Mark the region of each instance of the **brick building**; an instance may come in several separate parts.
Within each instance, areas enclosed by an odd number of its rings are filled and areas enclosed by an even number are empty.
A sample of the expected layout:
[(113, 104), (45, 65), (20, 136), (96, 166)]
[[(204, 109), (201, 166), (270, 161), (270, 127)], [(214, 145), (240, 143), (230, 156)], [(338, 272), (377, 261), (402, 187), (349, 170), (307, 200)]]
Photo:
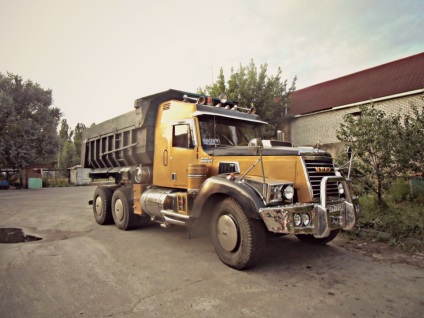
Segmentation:
[(336, 132), (345, 114), (360, 115), (359, 106), (373, 102), (376, 107), (384, 110), (386, 114), (409, 111), (411, 104), (424, 108), (424, 53), (414, 55), (398, 60), (325, 82), (295, 91), (292, 95), (292, 105), (288, 112), (293, 116), (283, 128), (286, 140), (290, 141), (296, 146), (311, 146), (319, 144), (321, 149), (325, 149), (337, 157), (339, 151), (343, 148), (336, 136)]

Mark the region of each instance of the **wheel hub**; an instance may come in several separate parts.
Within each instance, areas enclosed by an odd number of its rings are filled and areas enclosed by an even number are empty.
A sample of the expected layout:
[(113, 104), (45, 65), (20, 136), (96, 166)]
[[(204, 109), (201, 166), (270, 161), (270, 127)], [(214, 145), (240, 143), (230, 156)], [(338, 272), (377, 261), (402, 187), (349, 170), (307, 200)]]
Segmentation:
[(96, 204), (95, 210), (96, 208), (96, 213), (99, 215), (103, 214), (102, 213), (102, 209), (103, 211), (102, 207), (103, 205), (102, 200), (99, 195), (96, 199), (95, 206)]
[(115, 209), (114, 207), (115, 216), (116, 216), (118, 220), (122, 220), (124, 215), (123, 210), (123, 204), (121, 200), (119, 199), (118, 198), (115, 202)]
[(222, 247), (227, 251), (231, 252), (236, 248), (238, 240), (238, 228), (236, 223), (233, 218), (228, 215), (222, 215), (219, 219), (217, 225), (217, 232), (218, 239)]

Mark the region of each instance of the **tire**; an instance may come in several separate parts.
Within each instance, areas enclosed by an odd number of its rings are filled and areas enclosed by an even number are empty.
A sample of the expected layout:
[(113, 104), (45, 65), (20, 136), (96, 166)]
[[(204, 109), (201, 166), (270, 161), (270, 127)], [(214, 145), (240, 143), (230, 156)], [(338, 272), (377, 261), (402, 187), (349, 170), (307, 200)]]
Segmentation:
[(93, 214), (95, 219), (97, 223), (101, 225), (112, 224), (113, 220), (111, 209), (111, 205), (114, 188), (106, 187), (97, 187), (94, 193), (93, 198)]
[(113, 193), (112, 200), (112, 216), (115, 224), (119, 229), (124, 230), (131, 230), (137, 228), (140, 224), (140, 217), (133, 213), (133, 207), (132, 186), (124, 186), (119, 188)]
[(296, 236), (300, 241), (313, 245), (324, 245), (335, 239), (339, 232), (339, 230), (332, 230), (329, 235), (328, 237), (322, 238), (317, 238), (313, 236), (315, 235), (309, 234), (297, 234)]
[(137, 227), (146, 227), (154, 223), (149, 215), (145, 214), (140, 215), (136, 214), (134, 215), (138, 218), (138, 223)]
[(266, 241), (266, 234), (264, 226), (259, 220), (251, 219), (246, 216), (238, 202), (232, 198), (228, 198), (218, 203), (216, 211), (212, 216), (211, 233), (211, 237), (216, 251), (222, 262), (231, 267), (239, 270), (248, 268), (256, 264), (259, 260), (262, 254), (264, 245)]

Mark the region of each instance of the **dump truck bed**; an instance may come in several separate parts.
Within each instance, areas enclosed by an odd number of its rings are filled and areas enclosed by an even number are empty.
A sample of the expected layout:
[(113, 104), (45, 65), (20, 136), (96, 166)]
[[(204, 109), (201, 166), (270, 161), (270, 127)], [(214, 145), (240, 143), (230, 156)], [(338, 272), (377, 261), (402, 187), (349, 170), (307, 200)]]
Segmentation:
[(85, 130), (83, 136), (83, 141), (81, 152), (81, 167), (94, 169), (94, 172), (104, 172), (123, 167), (138, 165), (152, 165), (154, 152), (154, 143), (155, 125), (158, 106), (165, 101), (174, 99), (181, 100), (186, 92), (170, 89), (170, 90), (141, 98), (136, 100), (134, 104), (134, 110), (98, 124)]

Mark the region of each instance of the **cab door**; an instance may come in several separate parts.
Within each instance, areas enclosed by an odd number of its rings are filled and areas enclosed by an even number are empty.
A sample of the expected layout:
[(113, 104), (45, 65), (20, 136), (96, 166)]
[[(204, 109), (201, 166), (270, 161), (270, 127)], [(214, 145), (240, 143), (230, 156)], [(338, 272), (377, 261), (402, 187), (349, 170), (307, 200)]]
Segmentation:
[(195, 127), (193, 119), (181, 121), (171, 123), (172, 127), (172, 137), (169, 158), (170, 177), (172, 186), (178, 188), (182, 188), (186, 189), (188, 184), (187, 170), (188, 164), (196, 164), (198, 160), (198, 147), (197, 138), (195, 132)]

